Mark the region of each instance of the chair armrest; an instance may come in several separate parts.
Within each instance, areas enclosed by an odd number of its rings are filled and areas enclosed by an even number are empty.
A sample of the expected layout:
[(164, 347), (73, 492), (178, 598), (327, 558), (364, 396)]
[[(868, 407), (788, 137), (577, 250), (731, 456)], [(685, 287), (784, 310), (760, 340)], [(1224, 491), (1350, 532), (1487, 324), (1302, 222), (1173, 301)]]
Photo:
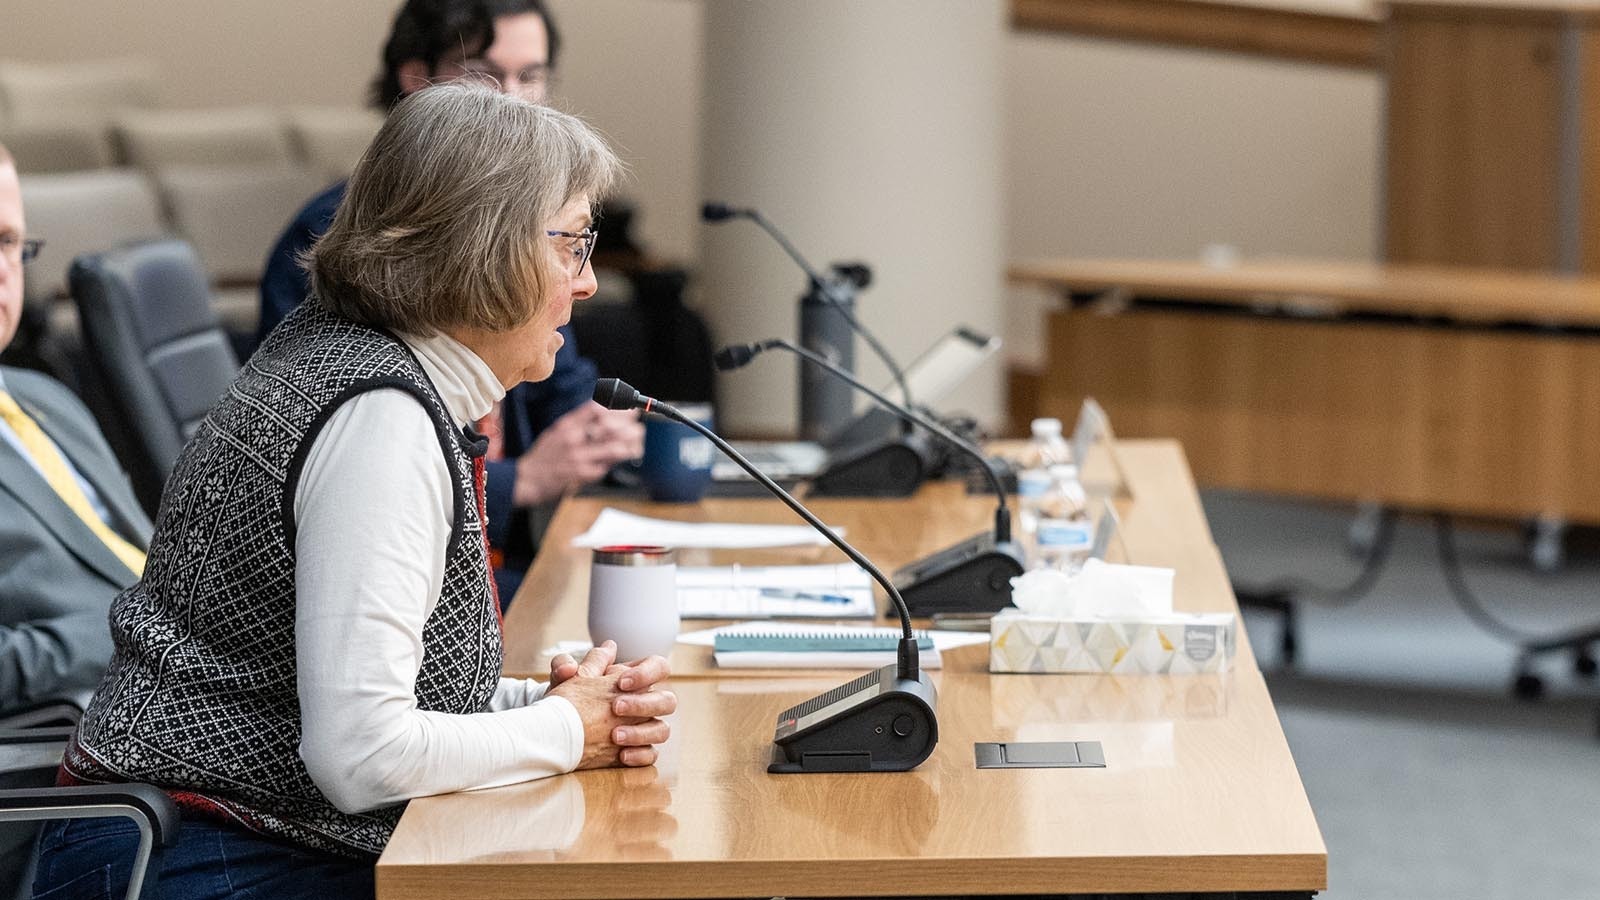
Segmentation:
[(0, 730), (62, 725), (75, 725), (83, 716), (83, 707), (71, 700), (58, 698), (9, 709), (0, 719)]
[(14, 784), (50, 785), (53, 780), (53, 771), (58, 767), (74, 729), (70, 727), (43, 727), (20, 729), (0, 729), (0, 777)]
[(44, 821), (66, 818), (96, 818), (119, 816), (131, 819), (139, 829), (140, 840), (130, 877), (127, 898), (135, 900), (141, 896), (153, 858), (158, 858), (159, 849), (176, 843), (181, 823), (177, 807), (167, 794), (148, 784), (110, 784), (0, 790), (0, 821)]
[(75, 726), (49, 726), (45, 727), (16, 728), (0, 727), (0, 746), (20, 744), (56, 742), (64, 743), (70, 739), (75, 730)]
[[(124, 816), (146, 824), (158, 846), (171, 846), (176, 840), (180, 824), (179, 812), (171, 796), (150, 784), (124, 784), (84, 785), (0, 790), (0, 815), (15, 820), (30, 820), (25, 817), (13, 817), (8, 814), (34, 809), (40, 813), (31, 820), (44, 820), (61, 817), (51, 813), (64, 810), (80, 810), (93, 807), (109, 809), (100, 816)], [(77, 815), (72, 817), (87, 818), (96, 816)]]

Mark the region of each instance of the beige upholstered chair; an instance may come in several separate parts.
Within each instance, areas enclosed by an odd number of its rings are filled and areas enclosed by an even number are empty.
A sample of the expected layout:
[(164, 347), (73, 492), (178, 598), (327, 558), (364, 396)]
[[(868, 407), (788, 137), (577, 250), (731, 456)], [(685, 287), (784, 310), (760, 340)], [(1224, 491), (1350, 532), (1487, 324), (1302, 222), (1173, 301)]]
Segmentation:
[(193, 244), (213, 284), (218, 288), (212, 299), (227, 329), (233, 333), (252, 334), (258, 317), (258, 301), (255, 286), (269, 252), (286, 224), (305, 201), (322, 186), (323, 179), (302, 168), (283, 166), (168, 166), (157, 170), (156, 181), (177, 233)]
[(115, 130), (125, 161), (130, 165), (152, 171), (172, 165), (232, 165), (289, 166), (298, 162), (282, 116), (277, 110), (253, 107), (220, 109), (166, 110), (139, 110), (122, 113), (115, 119)]
[(163, 236), (169, 232), (162, 218), (159, 201), (151, 182), (142, 173), (123, 169), (104, 169), (92, 171), (58, 174), (22, 174), (20, 180), (30, 235), (47, 241), (44, 255), (30, 267), (27, 281), (30, 298), (51, 299), (66, 297), (66, 275), (74, 256), (105, 250), (130, 241)]
[(154, 103), (156, 80), (154, 65), (140, 60), (109, 60), (96, 62), (65, 64), (43, 64), (0, 61), (0, 137), (16, 158), (22, 174), (76, 171), (110, 166), (114, 160), (109, 121), (117, 111), (149, 107)]
[(349, 176), (365, 149), (382, 124), (383, 116), (375, 111), (366, 109), (329, 107), (300, 107), (289, 110), (287, 116), (292, 136), (307, 166), (330, 183)]
[(43, 64), (8, 61), (0, 62), (0, 107), (4, 108), (10, 124), (18, 127), (79, 122), (106, 122), (113, 111), (154, 106), (158, 74), (153, 63), (136, 59), (112, 59), (100, 61), (63, 64)]
[(88, 170), (109, 166), (114, 158), (107, 126), (98, 120), (84, 119), (79, 121), (17, 125), (0, 122), (0, 143), (5, 144), (15, 158), (19, 173), (25, 175)]

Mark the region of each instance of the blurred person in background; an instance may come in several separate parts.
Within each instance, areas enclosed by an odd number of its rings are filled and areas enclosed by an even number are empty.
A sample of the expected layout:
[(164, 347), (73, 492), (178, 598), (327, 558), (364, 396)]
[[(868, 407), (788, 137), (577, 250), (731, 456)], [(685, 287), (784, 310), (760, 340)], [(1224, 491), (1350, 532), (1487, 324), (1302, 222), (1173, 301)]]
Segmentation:
[[(84, 405), (67, 387), (40, 373), (0, 365), (0, 713), (56, 697), (86, 696), (99, 679), (112, 652), (105, 617), (112, 598), (140, 576), (151, 528), (122, 469)], [(0, 350), (13, 340), (23, 307), (23, 265), (42, 244), (27, 237), (17, 173), (9, 152), (0, 145)]]
[[(397, 105), (354, 173), (330, 229), (308, 257), (313, 295), (272, 332), (185, 447), (168, 482), (145, 573), (111, 608), (114, 658), (65, 754), (61, 778), (68, 783), (146, 782), (168, 791), (185, 811), (178, 843), (163, 854), (158, 896), (172, 898), (373, 896), (373, 867), (410, 798), (517, 783), (588, 767), (653, 765), (677, 699), (657, 686), (669, 672), (659, 655), (618, 666), (613, 643), (553, 660), (549, 684), (502, 677), (501, 632), (483, 520), (484, 439), (471, 428), (514, 385), (551, 376), (573, 305), (594, 293), (592, 207), (614, 183), (620, 164), (601, 138), (578, 119), (506, 93), (459, 82), (417, 91)], [(35, 893), (125, 884), (138, 830), (119, 819), (53, 822), (42, 833)]]
[[(143, 568), (151, 528), (122, 469), (84, 405), (65, 385), (37, 372), (0, 365), (0, 717), (49, 701), (65, 700), (81, 708), (111, 659), (112, 645), (106, 619), (113, 597), (136, 581)], [(22, 315), (24, 267), (42, 245), (27, 236), (17, 170), (9, 151), (0, 144), (0, 352), (10, 346)], [(36, 827), (0, 825), (0, 885), (15, 883), (26, 861)]]
[[(554, 503), (567, 493), (601, 479), (615, 464), (642, 456), (643, 429), (634, 413), (605, 410), (591, 400), (596, 373), (593, 363), (579, 355), (571, 328), (563, 326), (564, 343), (550, 379), (514, 388), (481, 427), (491, 440), (487, 496), (489, 532), (501, 602), (509, 605), (536, 551), (538, 537)], [(372, 87), (372, 103), (385, 112), (403, 97), (432, 83), (470, 79), (537, 103), (546, 100), (560, 47), (560, 34), (541, 0), (408, 0), (396, 16), (382, 54), (382, 71)], [(269, 258), (261, 283), (259, 342), (308, 295), (309, 282), (299, 261), (329, 226), (347, 187), (342, 181), (310, 201), (289, 226)]]

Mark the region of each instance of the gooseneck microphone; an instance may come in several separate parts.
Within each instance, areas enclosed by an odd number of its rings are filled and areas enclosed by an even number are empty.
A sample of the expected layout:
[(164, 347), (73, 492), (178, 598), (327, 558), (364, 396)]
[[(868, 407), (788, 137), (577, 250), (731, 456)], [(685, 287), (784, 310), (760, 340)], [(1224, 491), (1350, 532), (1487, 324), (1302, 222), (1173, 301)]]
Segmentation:
[(644, 395), (618, 378), (598, 379), (593, 400), (611, 410), (640, 410), (678, 422), (702, 435), (871, 576), (885, 590), (901, 620), (901, 634), (897, 648), (897, 662), (781, 712), (774, 735), (774, 753), (768, 772), (904, 771), (915, 767), (930, 755), (937, 741), (936, 690), (919, 663), (918, 638), (912, 628), (910, 610), (895, 584), (870, 561), (718, 435), (668, 404)]
[(714, 360), (719, 370), (732, 370), (748, 364), (758, 354), (769, 349), (785, 349), (852, 385), (908, 424), (914, 423), (978, 462), (998, 497), (993, 532), (977, 535), (898, 570), (894, 579), (907, 599), (908, 606), (915, 615), (993, 613), (1010, 603), (1010, 579), (1024, 573), (1019, 550), (1012, 541), (1010, 512), (1001, 474), (981, 450), (936, 421), (890, 399), (821, 356), (783, 339), (769, 339), (758, 343), (727, 346), (716, 354)]
[(720, 371), (729, 371), (746, 366), (757, 354), (770, 349), (784, 349), (829, 372), (870, 397), (881, 406), (897, 415), (905, 427), (920, 426), (978, 462), (986, 475), (998, 499), (994, 531), (996, 540), (1003, 543), (1011, 541), (1011, 519), (1002, 477), (993, 464), (979, 449), (941, 424), (909, 407), (895, 402), (820, 355), (782, 339), (769, 339), (758, 343), (726, 346), (715, 355), (714, 362)]
[[(850, 309), (848, 303), (835, 292), (834, 286), (820, 275), (781, 232), (755, 208), (739, 208), (716, 202), (706, 202), (702, 208), (702, 219), (709, 223), (719, 223), (738, 218), (749, 219), (765, 231), (803, 271), (815, 292), (827, 302), (846, 322), (854, 333), (860, 336), (887, 367), (900, 390), (903, 402), (909, 405), (914, 402), (903, 370), (874, 335), (863, 326)], [(857, 287), (865, 287), (871, 275), (863, 266), (844, 267), (843, 272)]]

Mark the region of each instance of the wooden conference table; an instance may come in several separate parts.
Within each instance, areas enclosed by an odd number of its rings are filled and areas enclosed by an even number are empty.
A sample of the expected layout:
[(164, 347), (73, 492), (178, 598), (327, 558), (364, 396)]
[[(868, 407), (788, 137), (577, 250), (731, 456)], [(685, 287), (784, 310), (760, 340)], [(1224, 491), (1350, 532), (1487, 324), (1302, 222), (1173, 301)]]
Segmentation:
[(1086, 395), (1098, 398), (1123, 436), (1166, 435), (1182, 441), (1202, 485), (1503, 518), (1549, 518), (1600, 524), (1600, 492), (1593, 438), (1600, 426), (1600, 278), (1430, 266), (1327, 262), (1252, 262), (1223, 267), (1181, 261), (1065, 259), (1014, 263), (1009, 278), (1058, 292), (1071, 301), (1049, 314), (1047, 355), (1040, 379), (1038, 413), (1071, 418)]
[[(679, 646), (671, 685), (681, 703), (657, 767), (586, 772), (491, 790), (413, 800), (376, 869), (379, 898), (758, 897), (1281, 891), (1307, 895), (1326, 886), (1326, 851), (1261, 675), (1242, 632), (1234, 672), (1210, 676), (989, 675), (986, 645), (949, 652), (936, 672), (940, 742), (931, 758), (911, 773), (774, 776), (764, 772), (777, 712), (846, 680), (854, 673), (718, 673), (703, 650)], [(1118, 445), (1132, 498), (1119, 502), (1128, 560), (1176, 568), (1176, 606), (1193, 611), (1232, 611), (1236, 605), (1179, 446), (1171, 441), (1131, 441)], [(506, 622), (507, 671), (544, 672), (543, 647), (583, 635), (589, 553), (569, 544), (607, 504), (674, 519), (789, 523), (790, 514), (775, 501), (710, 499), (688, 507), (579, 498), (565, 502)], [(934, 484), (905, 500), (817, 500), (811, 506), (886, 570), (981, 530), (992, 520), (992, 501), (966, 496), (960, 484)], [(1109, 765), (1103, 769), (976, 770), (974, 741), (1099, 740)], [(823, 562), (842, 558), (832, 547), (758, 553), (757, 561)]]

